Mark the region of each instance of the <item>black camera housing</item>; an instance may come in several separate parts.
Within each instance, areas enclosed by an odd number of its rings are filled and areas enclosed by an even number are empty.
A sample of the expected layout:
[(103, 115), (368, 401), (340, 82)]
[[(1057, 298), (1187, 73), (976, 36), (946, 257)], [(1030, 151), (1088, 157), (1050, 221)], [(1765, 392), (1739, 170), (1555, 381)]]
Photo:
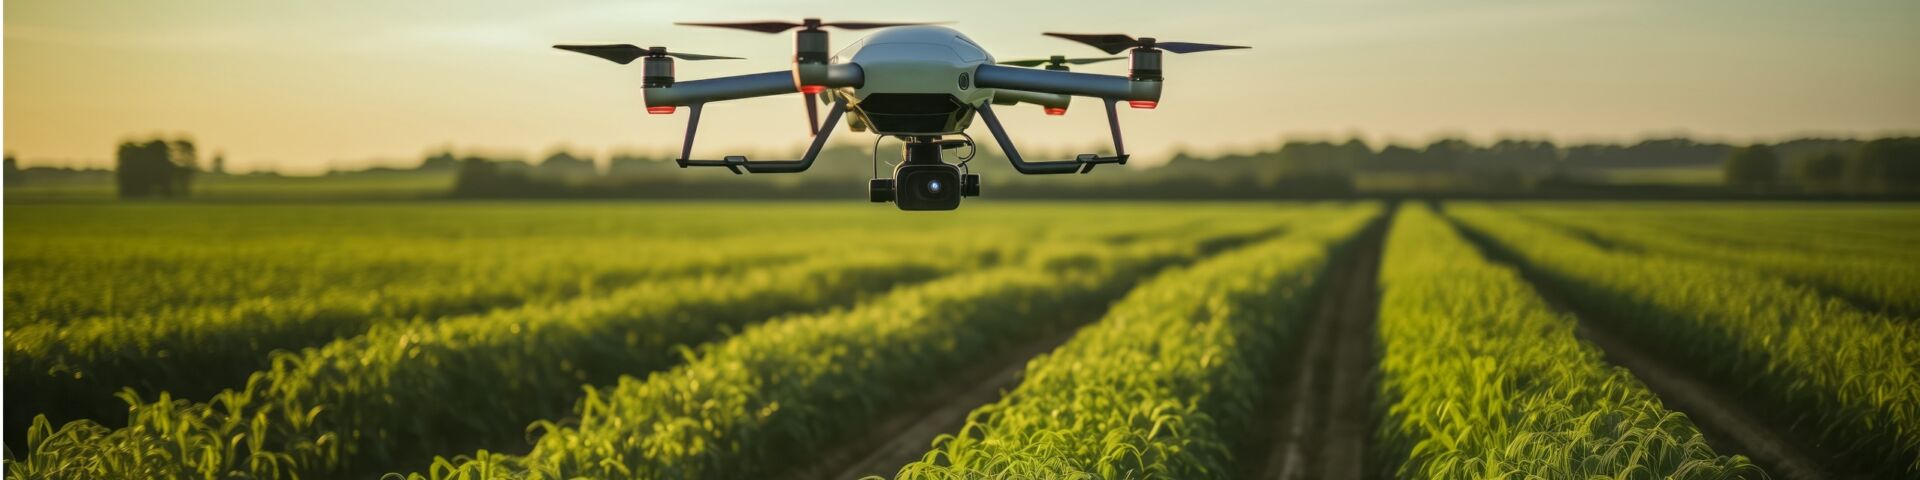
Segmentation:
[(963, 190), (962, 176), (958, 166), (940, 163), (926, 164), (912, 164), (904, 163), (896, 168), (893, 179), (894, 201), (899, 209), (911, 211), (940, 210), (954, 210), (960, 205)]
[(935, 137), (908, 137), (905, 146), (905, 160), (894, 169), (892, 178), (874, 178), (869, 181), (869, 200), (874, 203), (893, 202), (899, 210), (916, 211), (940, 211), (957, 209), (963, 197), (978, 196), (980, 192), (980, 176), (976, 174), (963, 174), (962, 166), (943, 163), (940, 157), (941, 149), (970, 145), (970, 142), (952, 141), (940, 141)]

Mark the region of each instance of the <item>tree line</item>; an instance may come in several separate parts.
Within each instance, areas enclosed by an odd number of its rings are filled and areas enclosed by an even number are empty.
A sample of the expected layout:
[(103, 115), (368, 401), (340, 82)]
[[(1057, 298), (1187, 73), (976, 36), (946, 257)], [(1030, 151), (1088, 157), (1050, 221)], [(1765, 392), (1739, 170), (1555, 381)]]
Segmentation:
[[(1221, 198), (1331, 197), (1365, 194), (1632, 197), (1801, 196), (1920, 196), (1920, 137), (1892, 137), (1867, 140), (1810, 138), (1763, 144), (1733, 145), (1678, 138), (1651, 139), (1630, 144), (1595, 143), (1560, 145), (1544, 140), (1508, 138), (1485, 144), (1445, 138), (1422, 145), (1387, 144), (1376, 147), (1362, 140), (1290, 141), (1256, 151), (1202, 156), (1178, 152), (1160, 167), (1104, 166), (1091, 175), (1026, 176), (1015, 173), (998, 152), (986, 146), (971, 154), (968, 171), (984, 175), (987, 194), (1012, 197)], [(836, 198), (861, 191), (867, 177), (888, 175), (899, 156), (897, 143), (888, 141), (876, 155), (868, 145), (836, 144), (827, 147), (812, 170), (802, 175), (734, 175), (723, 169), (683, 169), (661, 156), (614, 152), (602, 168), (591, 156), (559, 147), (534, 160), (488, 155), (457, 155), (450, 149), (432, 152), (413, 168), (377, 168), (329, 175), (364, 173), (416, 173), (454, 176), (451, 196), (461, 198), (619, 197), (626, 198)], [(53, 182), (111, 176), (122, 199), (187, 196), (200, 163), (198, 149), (190, 138), (153, 138), (121, 142), (112, 172), (38, 167), (23, 170), (8, 154), (5, 175), (9, 187), (31, 180)], [(1635, 170), (1717, 172), (1718, 184), (1654, 185), (1608, 177), (1610, 173)], [(1028, 159), (1066, 159), (1079, 152), (1027, 152)], [(223, 172), (225, 160), (215, 154), (210, 172)], [(967, 151), (949, 151), (949, 162)]]
[[(1777, 195), (1822, 196), (1920, 194), (1920, 137), (1868, 139), (1799, 139), (1777, 143), (1736, 146), (1680, 138), (1652, 139), (1631, 144), (1583, 144), (1560, 146), (1545, 140), (1503, 139), (1486, 145), (1446, 138), (1421, 146), (1390, 144), (1376, 148), (1359, 139), (1340, 141), (1291, 141), (1260, 151), (1202, 157), (1181, 152), (1157, 168), (1107, 167), (1093, 175), (1028, 177), (1016, 174), (997, 153), (983, 147), (968, 169), (984, 175), (986, 189), (1019, 196), (1102, 195), (1155, 198), (1220, 198), (1354, 195), (1360, 193), (1432, 193), (1551, 196), (1571, 192), (1591, 196), (1727, 196)], [(825, 150), (812, 172), (799, 176), (765, 175), (734, 176), (723, 169), (677, 169), (671, 160), (617, 153), (603, 174), (581, 155), (559, 149), (539, 161), (475, 157), (455, 158), (448, 152), (429, 157), (423, 165), (458, 165), (455, 197), (808, 197), (823, 189), (838, 195), (873, 175), (872, 154), (865, 148), (842, 144)], [(1606, 179), (1604, 173), (1635, 169), (1719, 171), (1720, 184), (1688, 186), (1632, 185)], [(898, 153), (879, 151), (882, 161), (897, 161)], [(1034, 155), (1028, 158), (1070, 158), (1072, 154)], [(877, 169), (883, 177), (892, 168), (882, 163)]]
[(1878, 138), (1851, 148), (1833, 148), (1787, 157), (1778, 152), (1776, 147), (1762, 144), (1733, 149), (1723, 167), (1726, 184), (1740, 188), (1761, 191), (1790, 187), (1817, 193), (1838, 193), (1843, 192), (1876, 194), (1910, 192), (1920, 188), (1920, 138)]

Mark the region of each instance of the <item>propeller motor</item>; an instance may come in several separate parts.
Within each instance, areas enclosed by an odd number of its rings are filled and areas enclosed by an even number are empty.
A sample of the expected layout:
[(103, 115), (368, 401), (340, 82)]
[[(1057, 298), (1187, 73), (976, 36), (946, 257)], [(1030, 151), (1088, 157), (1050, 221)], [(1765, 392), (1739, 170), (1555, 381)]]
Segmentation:
[[(626, 44), (573, 45), (561, 44), (553, 48), (587, 54), (624, 65), (643, 58), (642, 88), (656, 88), (671, 87), (674, 82), (674, 58), (693, 61), (712, 60), (734, 60), (743, 58), (712, 55), (671, 52), (665, 47), (656, 46), (644, 48)], [(655, 114), (670, 114), (676, 111), (674, 107), (664, 106), (662, 107), (648, 107), (647, 112)]]
[(805, 18), (801, 22), (769, 21), (743, 22), (677, 22), (675, 25), (738, 29), (770, 34), (776, 34), (796, 29), (793, 75), (795, 88), (803, 94), (803, 102), (807, 110), (809, 133), (818, 134), (818, 95), (826, 91), (827, 65), (830, 57), (828, 27), (847, 30), (862, 30), (898, 26), (925, 25), (929, 23), (881, 22), (824, 22), (817, 18)]

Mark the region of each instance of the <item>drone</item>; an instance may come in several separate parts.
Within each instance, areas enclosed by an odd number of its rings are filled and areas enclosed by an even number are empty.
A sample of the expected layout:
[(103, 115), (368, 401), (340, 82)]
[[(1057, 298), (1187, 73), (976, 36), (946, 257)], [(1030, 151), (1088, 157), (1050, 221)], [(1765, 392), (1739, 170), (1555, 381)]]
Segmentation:
[[(964, 147), (973, 152), (973, 139), (964, 132), (978, 115), (1016, 171), (1022, 174), (1085, 174), (1102, 164), (1126, 164), (1127, 158), (1117, 112), (1120, 101), (1137, 110), (1157, 107), (1163, 86), (1162, 54), (1249, 48), (1242, 46), (1163, 41), (1120, 34), (1044, 33), (1126, 57), (1071, 58), (1056, 56), (1044, 59), (997, 62), (984, 48), (958, 30), (930, 23), (828, 22), (810, 17), (798, 23), (778, 21), (677, 24), (687, 26), (728, 28), (775, 34), (797, 29), (790, 70), (676, 82), (674, 60), (702, 61), (740, 58), (669, 51), (666, 47), (643, 48), (628, 44), (554, 45), (559, 49), (587, 54), (622, 64), (642, 60), (642, 85), (647, 113), (672, 114), (684, 106), (690, 114), (677, 164), (681, 167), (723, 167), (735, 173), (798, 173), (809, 169), (843, 116), (852, 131), (898, 138), (904, 142), (903, 159), (888, 178), (876, 175), (868, 181), (869, 200), (911, 211), (958, 209), (962, 198), (980, 195), (980, 176), (966, 170), (971, 153), (957, 165), (944, 162), (941, 151)], [(703, 105), (707, 103), (795, 93), (803, 95), (811, 144), (799, 160), (751, 160), (738, 154), (711, 161), (691, 157)], [(1038, 104), (1047, 115), (1064, 115), (1074, 96), (1097, 98), (1104, 104), (1114, 149), (1112, 155), (1080, 154), (1071, 160), (1027, 161), (1021, 155), (997, 117), (994, 105)], [(1129, 73), (1124, 76), (1072, 72), (1068, 66), (1129, 58)], [(829, 29), (877, 30), (829, 56)], [(831, 103), (822, 125), (818, 111), (821, 103)]]

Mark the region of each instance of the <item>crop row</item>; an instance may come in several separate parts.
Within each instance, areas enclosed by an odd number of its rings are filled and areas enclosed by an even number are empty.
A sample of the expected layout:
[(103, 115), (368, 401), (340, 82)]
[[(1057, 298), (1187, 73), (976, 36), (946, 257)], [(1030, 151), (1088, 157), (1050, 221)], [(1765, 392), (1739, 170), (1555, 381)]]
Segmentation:
[(1519, 474), (1543, 478), (1601, 478), (1631, 471), (1633, 478), (1710, 479), (1757, 476), (1758, 470), (1742, 456), (1718, 456), (1686, 415), (1670, 410), (1626, 370), (1604, 364), (1599, 351), (1575, 338), (1575, 321), (1553, 312), (1516, 272), (1488, 263), (1444, 221), (1425, 208), (1402, 208), (1388, 239), (1380, 282), (1382, 293), (1377, 331), (1381, 350), (1379, 400), (1385, 411), (1375, 438), (1375, 450), (1397, 477), (1438, 479), (1503, 478)]
[(945, 380), (944, 373), (960, 370), (1052, 329), (1067, 328), (1101, 310), (1111, 299), (1149, 273), (1261, 235), (1207, 229), (1180, 238), (1123, 247), (1043, 246), (1027, 262), (949, 278), (876, 299), (852, 310), (766, 323), (701, 349), (688, 364), (641, 379), (625, 377), (613, 388), (596, 391), (577, 405), (568, 425), (544, 422), (535, 426), (542, 436), (525, 457), (491, 454), (437, 460), (422, 477), (435, 478), (630, 478), (762, 478), (799, 465), (834, 444), (845, 441), (891, 410)]
[[(968, 235), (935, 231), (866, 242), (871, 245), (924, 245), (937, 235), (947, 243), (946, 256), (930, 256), (920, 249), (899, 249), (900, 255), (840, 253), (792, 266), (734, 274), (639, 283), (606, 295), (471, 316), (377, 327), (365, 335), (294, 354), (277, 354), (271, 370), (254, 374), (245, 387), (221, 393), (206, 403), (192, 403), (168, 394), (149, 404), (133, 396), (128, 428), (109, 429), (92, 422), (74, 422), (55, 432), (50, 424), (37, 425), (24, 462), (9, 465), (9, 471), (59, 478), (170, 476), (190, 472), (243, 472), (256, 477), (335, 475), (478, 445), (519, 442), (526, 422), (558, 413), (581, 394), (580, 386), (610, 383), (617, 375), (646, 373), (681, 360), (673, 347), (715, 339), (746, 324), (785, 312), (825, 309), (897, 283), (1019, 258), (1018, 241), (1036, 237), (1016, 227)], [(1080, 238), (1164, 227), (1163, 222), (1148, 221), (1135, 224), (1081, 228)]]
[(1861, 257), (1908, 262), (1920, 261), (1920, 253), (1909, 246), (1920, 239), (1912, 234), (1920, 225), (1900, 221), (1909, 214), (1896, 209), (1858, 207), (1852, 208), (1832, 207), (1813, 209), (1778, 206), (1705, 206), (1681, 204), (1650, 208), (1645, 204), (1556, 204), (1543, 205), (1520, 204), (1511, 209), (1517, 212), (1550, 214), (1554, 217), (1609, 222), (1614, 224), (1643, 226), (1699, 242), (1760, 250), (1787, 250), (1845, 257)]
[(464, 307), (463, 300), (490, 295), (562, 294), (583, 284), (649, 278), (659, 270), (700, 271), (702, 267), (723, 268), (742, 253), (792, 253), (806, 244), (768, 239), (797, 240), (825, 231), (840, 231), (839, 239), (878, 238), (938, 230), (963, 232), (989, 220), (996, 230), (1023, 229), (1045, 237), (1065, 231), (1039, 228), (1064, 221), (1070, 226), (1111, 224), (1118, 220), (1170, 224), (1221, 219), (1268, 208), (1118, 204), (1094, 212), (1077, 205), (1004, 207), (941, 217), (890, 217), (875, 209), (793, 205), (672, 204), (632, 206), (464, 202), (452, 204), (277, 206), (149, 205), (29, 205), (10, 210), (6, 271), (6, 329), (41, 323), (64, 324), (96, 317), (163, 320), (238, 310), (293, 308), (305, 303), (362, 302), (375, 317), (436, 317)]
[[(583, 295), (596, 296), (643, 281), (661, 281), (699, 274), (720, 275), (786, 264), (805, 256), (827, 256), (858, 249), (911, 247), (939, 242), (967, 241), (980, 235), (960, 224), (862, 226), (851, 224), (783, 235), (780, 220), (766, 219), (771, 225), (759, 235), (731, 233), (706, 241), (626, 238), (578, 241), (509, 235), (493, 240), (384, 239), (395, 246), (373, 245), (363, 237), (385, 237), (360, 230), (331, 246), (335, 253), (290, 255), (307, 248), (277, 244), (305, 245), (313, 239), (249, 238), (234, 241), (293, 258), (172, 241), (127, 246), (159, 263), (191, 269), (225, 269), (221, 275), (300, 278), (296, 283), (341, 278), (340, 286), (324, 289), (294, 288), (224, 306), (204, 306), (18, 326), (9, 319), (5, 357), (6, 389), (17, 393), (7, 405), (8, 441), (16, 441), (35, 414), (45, 414), (57, 425), (74, 419), (115, 417), (126, 405), (112, 395), (126, 387), (149, 399), (163, 390), (176, 398), (204, 398), (242, 384), (250, 373), (269, 368), (270, 351), (310, 347), (362, 334), (372, 327), (556, 302)], [(1107, 233), (1124, 236), (1185, 225), (1184, 218), (1150, 218), (1118, 226), (1093, 220), (1052, 221), (1059, 231), (1041, 229), (1049, 223), (1017, 216), (989, 233), (1006, 242), (1058, 238), (1080, 241)], [(9, 284), (29, 289), (63, 281), (64, 277), (35, 277), (35, 270), (9, 271)], [(93, 278), (67, 288), (74, 291), (116, 290), (124, 281), (112, 278)], [(83, 251), (70, 251), (58, 257), (63, 264), (95, 262)], [(317, 262), (304, 272), (288, 271), (303, 255)], [(390, 257), (423, 254), (425, 260), (394, 263)], [(365, 271), (348, 273), (339, 264), (359, 261)], [(539, 223), (540, 230), (576, 228), (556, 223)], [(32, 261), (40, 257), (9, 250), (10, 269), (16, 252)], [(493, 232), (462, 235), (487, 238), (501, 235)], [(208, 289), (233, 287), (212, 281)], [(445, 278), (416, 278), (419, 274), (436, 274)], [(140, 280), (141, 270), (127, 273)]]
[[(1745, 246), (1672, 233), (1667, 228), (1640, 221), (1584, 217), (1563, 211), (1528, 211), (1518, 214), (1531, 221), (1552, 225), (1618, 246), (1655, 254), (1714, 261), (1732, 267), (1749, 268), (1815, 286), (1873, 310), (1908, 316), (1920, 314), (1920, 261), (1902, 261), (1898, 259), (1793, 248)], [(1792, 227), (1735, 231), (1746, 236), (1764, 237)]]
[[(462, 280), (446, 283), (419, 281), (410, 285), (382, 287), (378, 293), (332, 291), (317, 297), (257, 299), (226, 307), (210, 307), (123, 317), (93, 317), (64, 324), (40, 323), (9, 330), (5, 347), (5, 381), (7, 390), (20, 393), (8, 406), (9, 410), (30, 407), (57, 420), (86, 418), (123, 409), (112, 393), (127, 387), (147, 397), (163, 391), (196, 398), (242, 383), (250, 372), (266, 368), (272, 351), (322, 345), (334, 339), (356, 336), (374, 326), (435, 321), (442, 317), (556, 302), (576, 296), (601, 294), (647, 280), (662, 281), (700, 274), (722, 274), (795, 262), (801, 254), (796, 247), (741, 255), (698, 254), (681, 259), (657, 259), (656, 263), (583, 272), (529, 260), (529, 269), (547, 268), (543, 274), (493, 272), (491, 277), (450, 276)], [(30, 418), (9, 414), (9, 420)]]
[(1688, 259), (1606, 250), (1558, 230), (1483, 206), (1449, 206), (1450, 214), (1568, 294), (1569, 301), (1584, 311), (1605, 313), (1605, 321), (1708, 378), (1727, 379), (1728, 386), (1771, 402), (1774, 411), (1828, 451), (1843, 454), (1857, 462), (1901, 465), (1909, 472), (1920, 471), (1920, 327), (1864, 312), (1811, 290), (1753, 270)]
[(471, 300), (495, 296), (564, 296), (583, 287), (658, 277), (662, 273), (728, 268), (732, 261), (757, 255), (792, 254), (819, 245), (798, 242), (806, 238), (873, 239), (932, 231), (964, 232), (991, 218), (996, 230), (1023, 229), (1045, 237), (1069, 230), (1038, 229), (1066, 219), (1067, 227), (1109, 224), (1120, 219), (1171, 224), (1222, 219), (1254, 208), (1209, 206), (1184, 210), (1166, 206), (1119, 204), (1110, 212), (1077, 212), (1073, 206), (1001, 209), (983, 213), (984, 218), (893, 218), (855, 209), (756, 205), (750, 209), (724, 204), (625, 207), (472, 203), (447, 205), (303, 206), (256, 207), (136, 205), (82, 206), (25, 206), (12, 211), (7, 224), (17, 231), (7, 246), (6, 329), (44, 323), (63, 324), (97, 318), (152, 323), (226, 313), (262, 315), (286, 309), (364, 310), (368, 316), (406, 318), (465, 313)]
[[(335, 292), (316, 298), (270, 299), (244, 303), (223, 311), (198, 310), (144, 317), (96, 317), (62, 325), (39, 323), (7, 332), (5, 388), (20, 393), (8, 405), (7, 420), (23, 427), (35, 414), (44, 414), (57, 424), (80, 418), (101, 418), (126, 408), (113, 394), (125, 388), (148, 398), (165, 391), (177, 398), (204, 398), (242, 384), (251, 373), (269, 368), (270, 352), (324, 345), (330, 341), (359, 335), (376, 326), (438, 321), (444, 316), (469, 315), (496, 309), (535, 308), (577, 297), (591, 299), (644, 281), (668, 282), (698, 275), (721, 276), (793, 263), (805, 255), (830, 256), (862, 248), (914, 245), (953, 237), (960, 231), (950, 228), (879, 237), (860, 245), (843, 241), (863, 233), (857, 229), (826, 230), (786, 236), (781, 243), (761, 238), (719, 240), (698, 246), (657, 242), (636, 244), (630, 248), (659, 250), (649, 262), (616, 261), (604, 266), (585, 266), (597, 252), (573, 252), (583, 257), (565, 261), (530, 257), (518, 276), (466, 278), (451, 282), (425, 282), (368, 293)], [(431, 308), (408, 301), (434, 297)], [(676, 258), (663, 256), (678, 249), (688, 252)]]
[(474, 316), (377, 328), (364, 335), (297, 353), (277, 354), (271, 370), (255, 373), (242, 388), (224, 391), (205, 403), (192, 403), (164, 394), (150, 403), (131, 397), (127, 427), (112, 430), (83, 419), (52, 430), (51, 424), (36, 424), (21, 462), (8, 465), (13, 478), (104, 478), (173, 477), (201, 473), (242, 472), (261, 479), (332, 473), (465, 447), (474, 443), (520, 439), (524, 423), (563, 410), (580, 395), (579, 386), (664, 367), (679, 359), (672, 347), (718, 337), (743, 324), (787, 312), (817, 309), (852, 302), (866, 293), (935, 276), (948, 266), (884, 256), (834, 258), (742, 274), (642, 283), (602, 297)]
[(1332, 258), (1378, 211), (1367, 209), (1324, 221), (1283, 238), (1222, 255), (1187, 269), (1164, 274), (1132, 292), (1097, 323), (1082, 330), (1058, 350), (1029, 362), (1022, 384), (998, 402), (975, 409), (958, 435), (942, 435), (922, 461), (903, 467), (898, 478), (1222, 478), (1239, 473), (1233, 453), (1245, 437), (1273, 364), (1304, 326)]
[[(577, 288), (579, 283), (650, 277), (656, 271), (696, 271), (703, 266), (724, 266), (733, 255), (699, 248), (752, 237), (752, 233), (776, 231), (774, 225), (738, 226), (700, 237), (651, 234), (658, 212), (636, 215), (619, 210), (585, 209), (535, 210), (478, 205), (456, 207), (342, 206), (323, 208), (293, 206), (253, 207), (140, 205), (118, 206), (34, 206), (11, 212), (8, 224), (24, 232), (9, 238), (7, 261), (6, 323), (9, 329), (40, 323), (63, 324), (94, 318), (164, 321), (196, 314), (288, 308), (320, 301), (373, 303), (368, 314), (383, 317), (438, 316), (435, 308), (459, 309), (464, 298), (488, 295), (531, 295)], [(778, 224), (777, 219), (760, 218), (761, 224)]]

